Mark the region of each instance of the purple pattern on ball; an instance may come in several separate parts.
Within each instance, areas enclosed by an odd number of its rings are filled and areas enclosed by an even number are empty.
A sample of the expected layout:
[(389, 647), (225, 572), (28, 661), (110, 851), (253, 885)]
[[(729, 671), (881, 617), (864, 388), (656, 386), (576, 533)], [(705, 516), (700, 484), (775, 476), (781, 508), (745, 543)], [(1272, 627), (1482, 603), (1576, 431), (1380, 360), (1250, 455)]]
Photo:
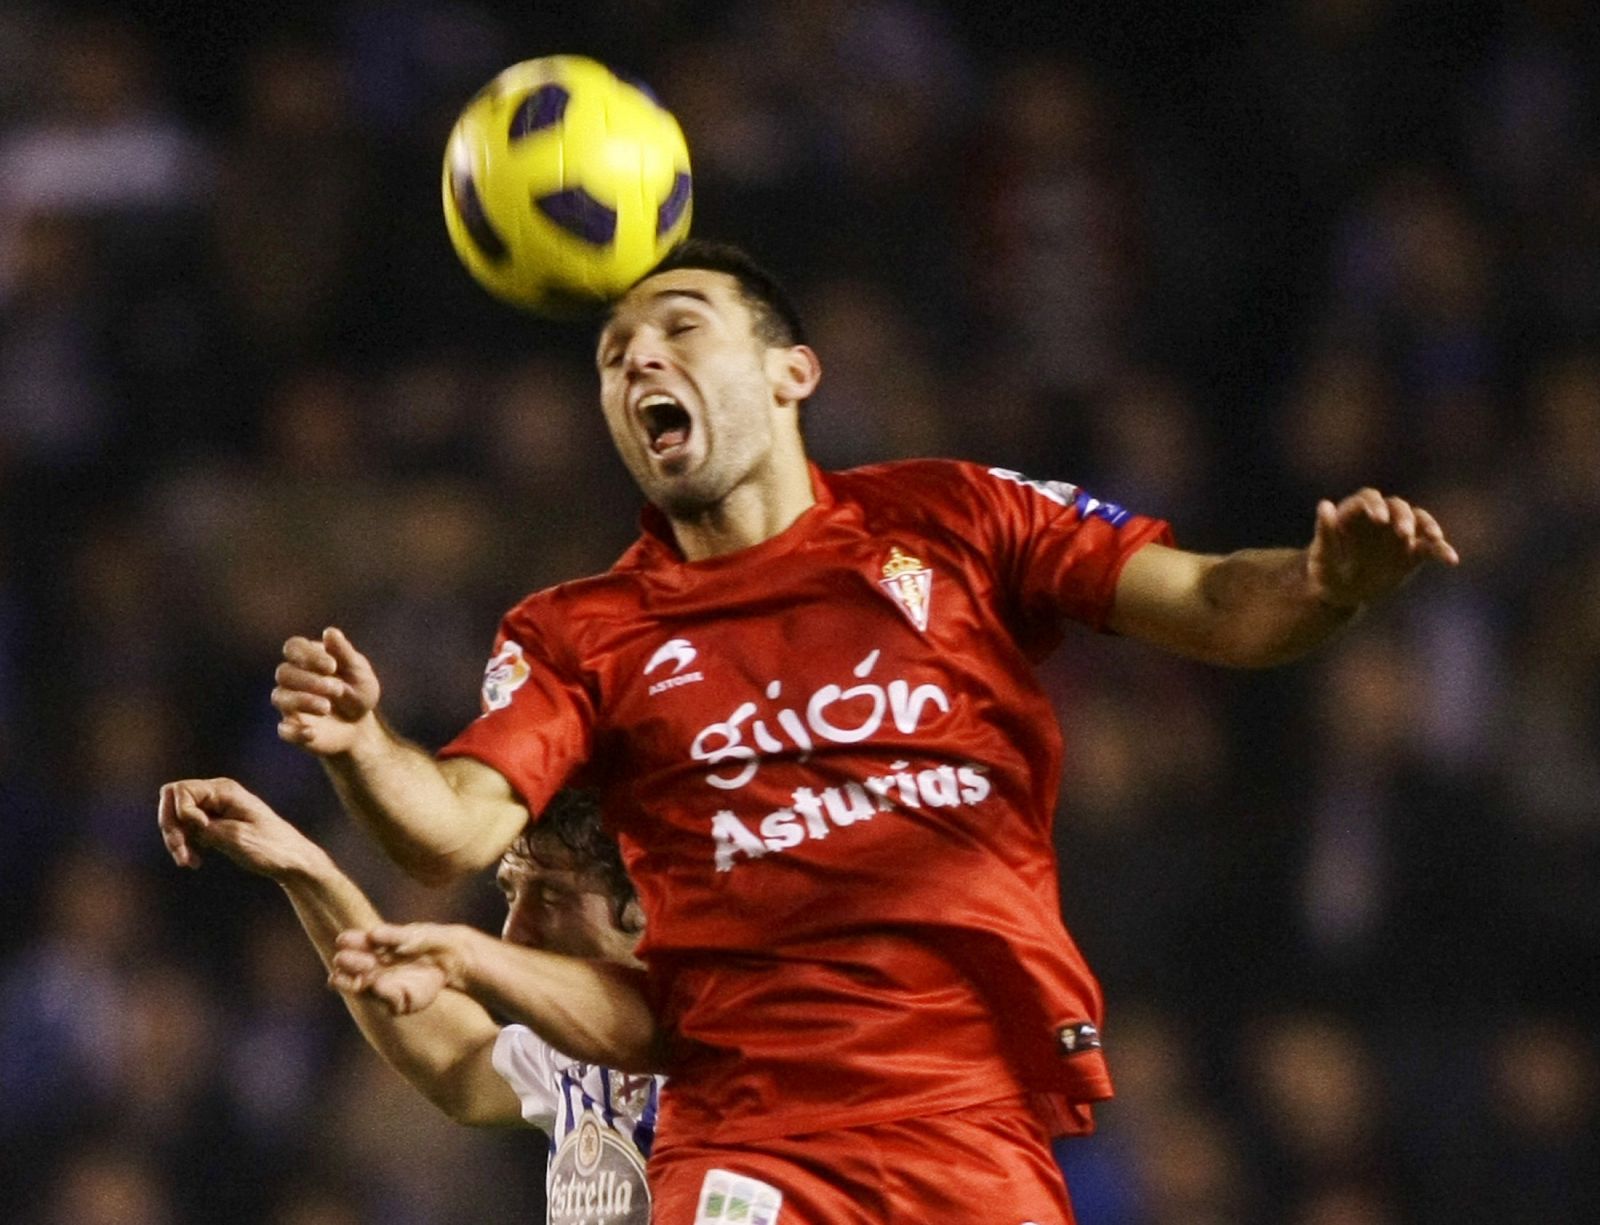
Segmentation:
[(471, 174), (458, 173), (453, 167), (448, 176), (449, 187), (457, 212), (470, 240), (485, 257), (495, 263), (504, 263), (509, 256), (509, 250), (501, 237), (487, 218)]
[(574, 235), (598, 246), (609, 245), (614, 239), (617, 221), (616, 212), (595, 199), (581, 188), (572, 188), (535, 198), (534, 204), (549, 219)]
[(680, 172), (676, 176), (670, 192), (658, 211), (657, 237), (664, 235), (677, 224), (690, 200), (691, 194), (691, 178), (688, 173)]
[(512, 116), (507, 141), (514, 142), (553, 125), (562, 118), (570, 98), (569, 90), (559, 85), (551, 83), (543, 85), (525, 98)]

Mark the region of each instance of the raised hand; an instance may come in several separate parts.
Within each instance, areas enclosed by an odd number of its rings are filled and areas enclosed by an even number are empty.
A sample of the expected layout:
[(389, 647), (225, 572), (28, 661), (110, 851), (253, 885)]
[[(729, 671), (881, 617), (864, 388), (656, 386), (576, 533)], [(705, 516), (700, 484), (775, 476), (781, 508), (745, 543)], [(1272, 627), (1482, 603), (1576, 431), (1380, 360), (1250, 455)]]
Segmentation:
[(368, 930), (351, 930), (339, 933), (329, 983), (342, 992), (368, 994), (380, 1000), (396, 1015), (410, 1014), (430, 1006), (445, 987), (461, 988), (464, 977), (462, 938), (471, 930), (450, 925), (418, 923), (399, 925), (382, 923)]
[(159, 790), (158, 823), (164, 843), (178, 866), (193, 868), (201, 865), (201, 848), (214, 849), (247, 870), (273, 878), (304, 869), (319, 853), (314, 844), (258, 797), (230, 778), (180, 780), (166, 784)]
[(276, 668), (271, 701), (281, 717), (277, 731), (280, 738), (322, 756), (347, 752), (357, 741), (369, 716), (373, 717), (381, 693), (378, 679), (368, 659), (357, 651), (340, 629), (329, 627), (319, 639), (292, 637), (283, 646), (284, 661)]
[(1460, 558), (1432, 514), (1397, 497), (1386, 497), (1373, 488), (1364, 488), (1336, 503), (1325, 499), (1318, 504), (1314, 537), (1308, 553), (1308, 573), (1317, 596), (1331, 607), (1357, 608), (1394, 590), (1419, 566), (1430, 560), (1456, 566)]

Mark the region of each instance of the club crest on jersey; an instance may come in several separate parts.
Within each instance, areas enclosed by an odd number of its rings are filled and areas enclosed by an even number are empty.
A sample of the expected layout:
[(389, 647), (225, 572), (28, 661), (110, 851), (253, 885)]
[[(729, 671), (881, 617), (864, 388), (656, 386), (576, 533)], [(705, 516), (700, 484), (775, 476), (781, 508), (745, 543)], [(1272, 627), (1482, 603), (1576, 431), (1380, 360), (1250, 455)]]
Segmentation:
[(929, 622), (933, 573), (920, 559), (909, 555), (897, 545), (891, 547), (889, 560), (883, 565), (879, 585), (891, 598), (914, 627), (920, 632), (926, 632)]
[(513, 693), (524, 684), (530, 674), (530, 668), (518, 643), (508, 640), (486, 666), (481, 696), (484, 713), (503, 708), (511, 702)]

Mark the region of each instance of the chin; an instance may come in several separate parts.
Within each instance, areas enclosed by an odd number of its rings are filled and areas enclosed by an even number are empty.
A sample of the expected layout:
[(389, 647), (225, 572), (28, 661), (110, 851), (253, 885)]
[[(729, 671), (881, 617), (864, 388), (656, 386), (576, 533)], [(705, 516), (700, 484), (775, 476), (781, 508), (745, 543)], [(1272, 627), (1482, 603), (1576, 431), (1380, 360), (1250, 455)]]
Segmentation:
[(681, 519), (696, 518), (716, 508), (728, 492), (704, 477), (703, 472), (674, 479), (670, 474), (657, 474), (652, 483), (654, 487), (649, 494), (650, 500), (669, 517)]

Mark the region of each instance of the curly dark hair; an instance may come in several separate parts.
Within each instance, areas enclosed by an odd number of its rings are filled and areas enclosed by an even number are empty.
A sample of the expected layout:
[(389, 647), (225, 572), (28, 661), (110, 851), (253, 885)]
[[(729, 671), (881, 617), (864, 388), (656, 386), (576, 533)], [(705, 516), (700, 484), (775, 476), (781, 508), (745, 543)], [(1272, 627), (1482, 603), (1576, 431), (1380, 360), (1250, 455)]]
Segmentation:
[(537, 860), (532, 838), (553, 835), (572, 856), (581, 871), (594, 874), (604, 885), (614, 919), (621, 927), (624, 909), (637, 898), (635, 889), (624, 867), (616, 840), (604, 829), (597, 792), (587, 788), (567, 788), (557, 793), (546, 806), (537, 822), (526, 829), (508, 848), (507, 854), (529, 860)]

